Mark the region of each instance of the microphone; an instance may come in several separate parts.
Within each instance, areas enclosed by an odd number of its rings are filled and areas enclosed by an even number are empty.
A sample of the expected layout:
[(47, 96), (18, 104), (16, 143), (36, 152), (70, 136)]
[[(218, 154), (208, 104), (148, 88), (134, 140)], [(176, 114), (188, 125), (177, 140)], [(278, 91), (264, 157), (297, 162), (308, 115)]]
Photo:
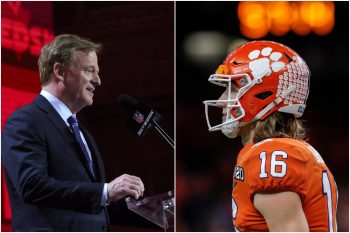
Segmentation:
[(162, 117), (159, 113), (143, 104), (143, 103), (126, 94), (122, 94), (118, 96), (118, 103), (122, 105), (130, 114), (129, 118), (128, 125), (139, 137), (143, 136), (148, 130), (154, 126), (164, 139), (174, 148), (174, 142), (165, 132), (158, 124)]

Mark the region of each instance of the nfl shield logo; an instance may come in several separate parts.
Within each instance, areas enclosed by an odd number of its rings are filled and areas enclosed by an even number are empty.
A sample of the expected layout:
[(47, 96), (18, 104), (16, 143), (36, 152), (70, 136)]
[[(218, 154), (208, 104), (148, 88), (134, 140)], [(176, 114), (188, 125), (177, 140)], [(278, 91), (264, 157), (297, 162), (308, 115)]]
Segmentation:
[(135, 111), (137, 112), (133, 113), (132, 119), (139, 123), (139, 124), (143, 122), (144, 120), (144, 118), (143, 113), (142, 115), (139, 111)]

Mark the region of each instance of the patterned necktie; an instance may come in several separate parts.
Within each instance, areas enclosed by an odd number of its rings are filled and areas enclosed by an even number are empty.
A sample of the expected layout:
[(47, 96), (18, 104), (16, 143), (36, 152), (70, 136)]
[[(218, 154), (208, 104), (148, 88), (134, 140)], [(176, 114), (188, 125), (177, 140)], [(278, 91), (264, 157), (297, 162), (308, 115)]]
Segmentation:
[(81, 137), (79, 128), (77, 120), (75, 116), (73, 115), (69, 117), (68, 120), (67, 120), (70, 126), (70, 127), (74, 134), (76, 140), (79, 144), (81, 149), (82, 149), (83, 153), (87, 160), (92, 174), (94, 174), (93, 169), (92, 161), (91, 160), (87, 150), (85, 146)]

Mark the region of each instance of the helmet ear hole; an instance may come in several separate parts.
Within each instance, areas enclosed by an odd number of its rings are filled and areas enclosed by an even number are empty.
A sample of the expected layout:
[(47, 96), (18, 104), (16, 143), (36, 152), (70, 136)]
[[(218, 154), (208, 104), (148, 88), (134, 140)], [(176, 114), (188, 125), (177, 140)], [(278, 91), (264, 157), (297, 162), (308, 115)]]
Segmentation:
[(261, 100), (264, 100), (270, 96), (274, 94), (272, 93), (274, 92), (268, 91), (260, 93), (256, 95), (255, 96), (255, 97)]

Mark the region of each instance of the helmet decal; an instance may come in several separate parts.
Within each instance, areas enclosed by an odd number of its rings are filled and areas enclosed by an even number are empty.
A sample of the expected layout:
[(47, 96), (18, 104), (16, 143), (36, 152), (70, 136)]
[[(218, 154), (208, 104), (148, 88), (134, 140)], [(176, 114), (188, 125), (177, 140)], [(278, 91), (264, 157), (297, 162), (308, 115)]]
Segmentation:
[[(281, 70), (285, 65), (286, 64), (278, 60), (283, 56), (280, 52), (276, 52), (270, 53), (272, 52), (272, 48), (268, 47), (266, 47), (261, 50), (261, 53), (260, 50), (255, 50), (249, 53), (248, 58), (253, 61), (249, 62), (249, 67), (252, 71), (252, 75), (257, 78), (262, 78), (263, 76), (271, 74), (272, 71), (277, 72)], [(261, 55), (263, 57), (259, 58), (257, 58)]]
[[(296, 85), (296, 91), (286, 98), (284, 102), (286, 104), (291, 104), (296, 102), (301, 104), (306, 102), (308, 96), (309, 90), (309, 70), (305, 63), (301, 62), (296, 62), (292, 61), (291, 63), (287, 65), (287, 71), (285, 71), (283, 75), (279, 75), (279, 81), (278, 86), (277, 95), (279, 95), (291, 85)], [(299, 58), (294, 57), (295, 60)]]

